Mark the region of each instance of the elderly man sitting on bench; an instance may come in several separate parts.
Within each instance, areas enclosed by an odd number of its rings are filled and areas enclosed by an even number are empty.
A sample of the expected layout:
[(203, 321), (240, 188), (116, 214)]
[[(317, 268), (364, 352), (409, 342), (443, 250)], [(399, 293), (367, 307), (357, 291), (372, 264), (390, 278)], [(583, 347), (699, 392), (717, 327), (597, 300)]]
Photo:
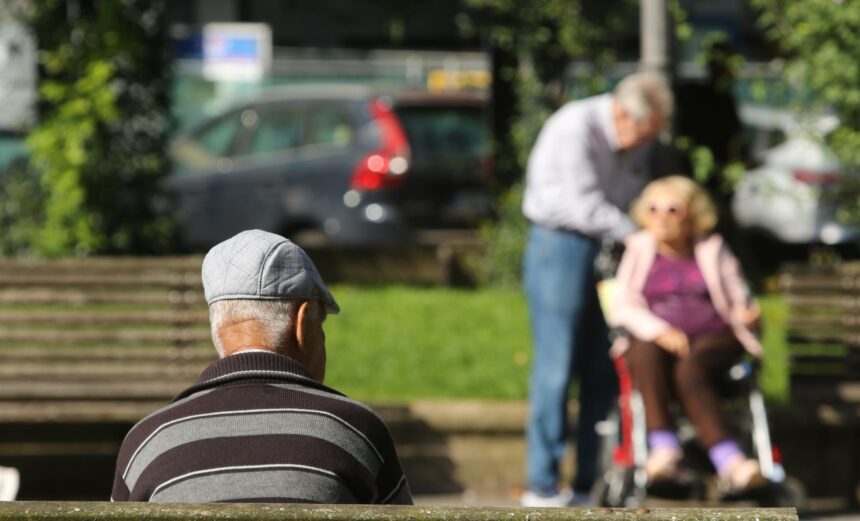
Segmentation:
[(197, 381), (170, 404), (137, 423), (124, 439), (118, 458), (112, 501), (201, 502), (413, 503), (389, 432), (379, 417), (367, 407), (323, 385), (326, 362), (324, 323), (327, 313), (339, 313), (339, 308), (306, 253), (284, 237), (258, 230), (245, 231), (214, 247), (204, 258), (202, 273), (205, 296), (209, 305), (212, 337), (220, 359), (205, 369)]

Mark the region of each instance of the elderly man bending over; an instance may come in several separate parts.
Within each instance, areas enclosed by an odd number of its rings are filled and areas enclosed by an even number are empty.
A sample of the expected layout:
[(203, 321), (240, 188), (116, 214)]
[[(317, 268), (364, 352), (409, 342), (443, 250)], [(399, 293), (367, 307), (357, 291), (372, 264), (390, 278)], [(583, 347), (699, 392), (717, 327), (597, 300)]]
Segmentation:
[(139, 422), (126, 436), (118, 457), (112, 501), (194, 502), (412, 503), (411, 493), (400, 466), (390, 434), (381, 419), (367, 407), (323, 385), (326, 361), (324, 322), (326, 315), (340, 310), (306, 253), (284, 237), (257, 230), (245, 231), (214, 247), (204, 259), (202, 272), (205, 295), (210, 308), (211, 333), (220, 359), (204, 370), (197, 382), (165, 407)]

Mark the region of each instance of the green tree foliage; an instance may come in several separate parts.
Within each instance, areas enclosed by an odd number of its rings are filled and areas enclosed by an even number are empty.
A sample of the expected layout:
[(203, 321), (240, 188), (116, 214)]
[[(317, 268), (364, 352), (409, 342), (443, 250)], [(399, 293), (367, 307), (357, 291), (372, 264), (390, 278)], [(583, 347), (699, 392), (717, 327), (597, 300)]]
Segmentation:
[(0, 173), (0, 231), (0, 256), (31, 253), (32, 249), (32, 238), (38, 233), (41, 213), (45, 196), (39, 179), (32, 175), (26, 164), (26, 159), (14, 161), (6, 170)]
[[(611, 42), (607, 39), (621, 23), (616, 10), (605, 7), (587, 12), (595, 4), (578, 0), (543, 0), (535, 3), (513, 0), (465, 0), (473, 15), (460, 26), (465, 32), (478, 31), (488, 43), (493, 57), (494, 130), (491, 142), (494, 165), (495, 188), (498, 195), (499, 221), (484, 227), (483, 236), (487, 243), (487, 253), (479, 270), (487, 282), (508, 285), (518, 283), (527, 224), (520, 210), (522, 191), (521, 181), (528, 155), (544, 121), (566, 101), (566, 94), (570, 89), (566, 72), (572, 61), (581, 60), (598, 66), (610, 64), (614, 58)], [(583, 90), (590, 92), (600, 91), (606, 86), (602, 74), (594, 73)], [(624, 4), (609, 0), (607, 4)]]
[(43, 0), (25, 3), (24, 16), (36, 36), (40, 50), (40, 122), (27, 138), (31, 154), (31, 167), (40, 177), (44, 198), (37, 227), (29, 227), (33, 253), (49, 256), (73, 254), (132, 252), (139, 253), (158, 251), (166, 246), (169, 235), (166, 220), (155, 218), (152, 206), (160, 177), (166, 172), (165, 136), (169, 126), (166, 95), (169, 58), (162, 18), (166, 0)]
[[(860, 163), (860, 41), (860, 10), (855, 0), (806, 0), (799, 2), (788, 0), (754, 0), (754, 5), (760, 9), (760, 22), (774, 42), (782, 48), (789, 56), (785, 72), (786, 79), (796, 90), (807, 93), (804, 100), (813, 100), (833, 110), (840, 120), (838, 128), (827, 136), (828, 143), (845, 168), (845, 173), (856, 174)], [(855, 175), (845, 176), (840, 196), (842, 203), (843, 217), (856, 224), (860, 222), (860, 182)]]
[[(567, 83), (567, 68), (573, 61), (580, 60), (598, 65), (607, 65), (614, 60), (613, 47), (607, 37), (621, 23), (611, 8), (586, 12), (589, 3), (578, 0), (545, 0), (538, 2), (522, 2), (514, 0), (466, 0), (474, 15), (463, 31), (479, 31), (496, 55), (501, 54), (504, 63), (493, 79), (495, 83), (509, 83), (514, 93), (514, 104), (496, 108), (498, 113), (493, 116), (501, 120), (499, 127), (508, 129), (513, 141), (507, 141), (504, 135), (493, 136), (499, 187), (504, 190), (518, 181), (537, 133), (547, 117), (564, 103), (570, 87)], [(598, 91), (605, 87), (602, 74), (594, 74), (587, 90)], [(609, 4), (619, 4), (610, 0)]]
[(496, 203), (498, 217), (496, 221), (483, 223), (480, 233), (486, 245), (486, 250), (479, 256), (472, 259), (472, 269), (481, 283), (503, 288), (514, 288), (519, 286), (522, 268), (522, 259), (529, 225), (522, 213), (523, 183), (518, 183), (498, 196)]
[[(683, 134), (684, 128), (678, 128), (674, 143), (677, 152), (684, 157), (683, 165), (695, 180), (706, 186), (717, 199), (723, 199), (729, 195), (746, 170), (741, 153), (741, 123), (738, 117), (736, 104), (730, 112), (729, 106), (720, 102), (729, 98), (734, 99), (733, 84), (739, 76), (744, 64), (744, 57), (732, 48), (725, 33), (715, 31), (708, 34), (702, 43), (696, 60), (706, 71), (706, 81), (699, 83), (700, 93), (704, 87), (709, 96), (705, 99), (698, 98), (699, 102), (710, 102), (724, 112), (711, 120), (719, 131), (712, 129), (704, 133), (711, 136), (703, 142), (698, 142), (695, 136)], [(685, 14), (676, 6), (672, 11), (676, 21), (675, 32), (676, 37), (680, 42), (688, 32)], [(679, 94), (676, 88), (676, 105), (683, 101), (683, 90)], [(697, 107), (678, 107), (679, 110), (691, 110), (698, 114)], [(689, 114), (684, 121), (689, 121)], [(723, 215), (730, 218), (729, 214)]]

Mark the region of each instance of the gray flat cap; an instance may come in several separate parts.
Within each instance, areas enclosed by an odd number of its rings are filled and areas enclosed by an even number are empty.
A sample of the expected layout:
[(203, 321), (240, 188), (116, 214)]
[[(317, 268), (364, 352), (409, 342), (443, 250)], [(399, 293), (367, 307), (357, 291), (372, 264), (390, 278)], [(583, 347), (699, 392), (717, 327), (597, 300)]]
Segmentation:
[(202, 278), (205, 297), (208, 304), (221, 300), (232, 299), (267, 300), (281, 300), (304, 299), (322, 301), (329, 313), (338, 314), (339, 307), (324, 283), (312, 261), (302, 249), (284, 237), (260, 230), (247, 230), (213, 247), (205, 256), (202, 267)]

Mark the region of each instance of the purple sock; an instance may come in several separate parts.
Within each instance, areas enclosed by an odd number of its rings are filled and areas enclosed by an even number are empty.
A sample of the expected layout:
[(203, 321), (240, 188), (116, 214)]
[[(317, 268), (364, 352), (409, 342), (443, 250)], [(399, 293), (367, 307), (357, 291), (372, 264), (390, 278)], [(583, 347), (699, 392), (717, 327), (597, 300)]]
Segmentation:
[(674, 449), (680, 449), (680, 443), (676, 434), (671, 430), (662, 429), (664, 430), (655, 430), (648, 433), (648, 442), (651, 449), (661, 448)]
[(709, 457), (714, 466), (721, 475), (724, 471), (729, 462), (737, 455), (742, 455), (740, 448), (735, 440), (724, 440), (712, 446), (708, 451)]

